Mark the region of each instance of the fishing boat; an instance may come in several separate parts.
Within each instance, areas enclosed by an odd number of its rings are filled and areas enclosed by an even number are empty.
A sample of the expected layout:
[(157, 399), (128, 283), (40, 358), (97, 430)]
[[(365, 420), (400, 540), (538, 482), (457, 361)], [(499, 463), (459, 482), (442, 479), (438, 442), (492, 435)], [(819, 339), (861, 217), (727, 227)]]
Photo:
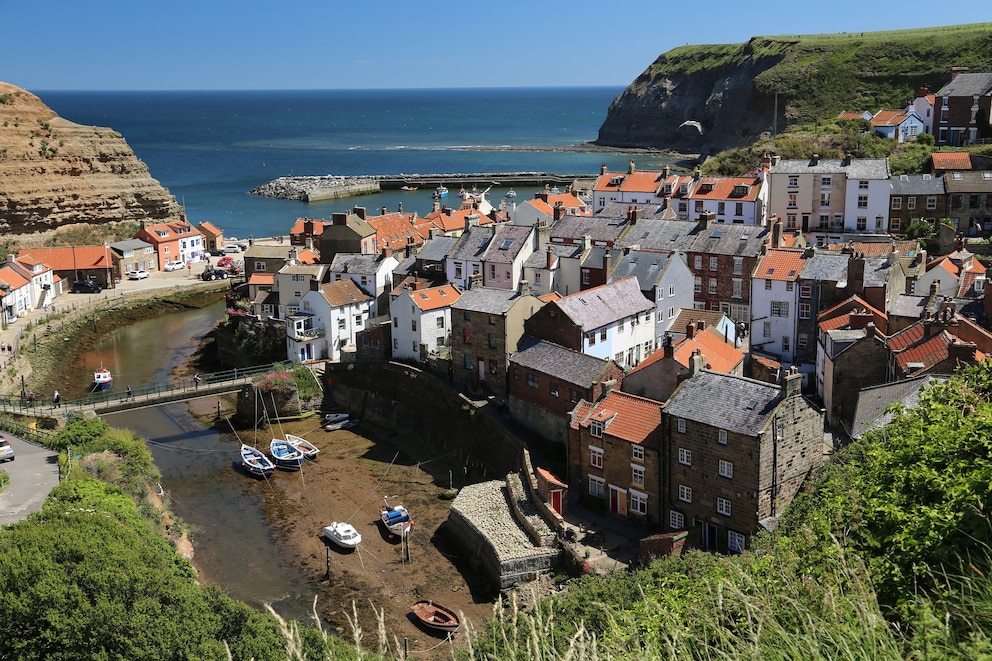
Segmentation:
[(407, 534), (414, 524), (406, 508), (402, 504), (394, 505), (389, 505), (388, 501), (390, 497), (384, 497), (384, 504), (380, 508), (380, 519), (390, 533), (401, 537)]
[(109, 389), (113, 386), (113, 378), (111, 372), (107, 369), (101, 366), (99, 370), (94, 371), (93, 375), (93, 379), (91, 383), (91, 392), (100, 392)]
[(405, 192), (412, 192), (418, 190), (418, 186), (405, 185), (401, 187), (401, 190)]
[(511, 188), (505, 195), (504, 197), (508, 199), (512, 199), (516, 197), (517, 193)]
[(452, 610), (428, 600), (417, 601), (412, 607), (411, 610), (416, 619), (425, 626), (433, 629), (445, 632), (455, 632), (460, 626), (460, 620), (457, 614)]
[(322, 535), (335, 544), (343, 548), (350, 549), (356, 548), (360, 544), (362, 540), (360, 533), (350, 524), (346, 522), (333, 522), (330, 526), (325, 526), (322, 530)]
[(246, 444), (242, 444), (240, 452), (242, 462), (241, 464), (242, 468), (251, 474), (266, 477), (274, 472), (275, 466), (271, 460), (263, 453), (257, 449)]
[(449, 193), (448, 189), (442, 184), (435, 189), (434, 193), (434, 197), (438, 199), (447, 197)]
[(270, 454), (274, 462), (277, 467), (292, 470), (299, 470), (304, 462), (304, 453), (284, 439), (273, 438), (270, 444)]
[(285, 437), (287, 442), (303, 452), (305, 458), (311, 460), (315, 460), (319, 453), (319, 449), (314, 445), (312, 443), (301, 437), (290, 434), (286, 434)]

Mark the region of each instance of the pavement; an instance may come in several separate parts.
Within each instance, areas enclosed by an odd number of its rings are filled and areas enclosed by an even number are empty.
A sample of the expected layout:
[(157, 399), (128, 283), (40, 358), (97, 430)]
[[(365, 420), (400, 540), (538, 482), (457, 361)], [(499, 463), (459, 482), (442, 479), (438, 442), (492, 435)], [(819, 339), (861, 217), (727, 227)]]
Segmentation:
[(8, 433), (2, 433), (15, 451), (15, 460), (1, 464), (11, 478), (0, 494), (0, 525), (8, 525), (22, 520), (30, 514), (40, 510), (51, 489), (59, 483), (59, 470), (57, 453)]

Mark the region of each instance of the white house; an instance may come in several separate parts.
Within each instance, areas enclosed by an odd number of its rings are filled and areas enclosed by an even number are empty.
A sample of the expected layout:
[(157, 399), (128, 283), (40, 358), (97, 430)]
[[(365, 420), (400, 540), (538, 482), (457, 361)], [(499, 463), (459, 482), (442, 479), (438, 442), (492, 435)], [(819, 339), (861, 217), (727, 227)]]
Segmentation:
[(869, 120), (874, 133), (901, 143), (914, 141), (918, 135), (926, 132), (926, 125), (924, 120), (912, 106), (904, 110), (880, 110)]
[(288, 315), (296, 314), (300, 306), (300, 301), (304, 294), (312, 289), (311, 282), (322, 283), (329, 266), (325, 264), (301, 264), (296, 260), (291, 250), (290, 258), (282, 268), (274, 274), (272, 291), (278, 295), (278, 303), (277, 318), (283, 318)]
[(442, 286), (419, 289), (415, 287), (405, 288), (391, 301), (393, 350), (392, 355), (394, 359), (420, 361), (423, 349), (425, 353), (431, 353), (447, 344), (451, 330), (450, 306), (460, 298), (461, 292), (453, 285), (447, 284)]
[(759, 262), (751, 279), (751, 321), (750, 350), (755, 354), (770, 356), (786, 367), (794, 362), (798, 329), (798, 300), (800, 287), (796, 285), (805, 263), (803, 250), (770, 249)]
[(377, 316), (384, 313), (388, 308), (388, 292), (393, 289), (392, 278), (393, 272), (399, 264), (399, 260), (393, 256), (391, 250), (386, 249), (377, 254), (339, 253), (332, 259), (329, 270), (331, 280), (336, 281), (347, 279), (354, 281), (366, 293), (374, 297), (372, 315)]
[(591, 211), (583, 200), (574, 193), (555, 194), (545, 192), (536, 194), (534, 198), (517, 204), (512, 213), (511, 222), (515, 225), (537, 226), (543, 223), (549, 226), (566, 214), (571, 215), (591, 215)]
[(342, 350), (355, 346), (356, 332), (365, 329), (372, 315), (373, 298), (361, 290), (353, 280), (349, 278), (324, 284), (305, 293), (300, 300), (300, 307), (297, 313), (286, 317), (287, 359), (302, 361), (324, 358), (334, 361), (340, 361)]
[(469, 289), (469, 280), (475, 277), (481, 279), (484, 259), (486, 252), (493, 241), (496, 231), (495, 224), (480, 226), (476, 220), (469, 223), (453, 248), (449, 252), (445, 261), (445, 271), (447, 281), (456, 285), (462, 290)]
[(765, 225), (768, 192), (763, 169), (757, 176), (745, 177), (701, 177), (688, 197), (691, 210), (690, 218), (696, 218), (705, 213), (712, 213), (717, 223), (756, 225)]

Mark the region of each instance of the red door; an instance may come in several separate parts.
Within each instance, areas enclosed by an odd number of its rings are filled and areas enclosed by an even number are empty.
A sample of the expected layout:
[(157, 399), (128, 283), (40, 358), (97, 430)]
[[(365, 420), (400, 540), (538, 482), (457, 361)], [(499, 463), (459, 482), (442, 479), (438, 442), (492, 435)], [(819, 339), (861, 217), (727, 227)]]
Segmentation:
[(562, 504), (563, 490), (552, 490), (550, 494), (551, 496), (551, 505), (554, 510), (555, 511), (560, 514), (562, 513)]

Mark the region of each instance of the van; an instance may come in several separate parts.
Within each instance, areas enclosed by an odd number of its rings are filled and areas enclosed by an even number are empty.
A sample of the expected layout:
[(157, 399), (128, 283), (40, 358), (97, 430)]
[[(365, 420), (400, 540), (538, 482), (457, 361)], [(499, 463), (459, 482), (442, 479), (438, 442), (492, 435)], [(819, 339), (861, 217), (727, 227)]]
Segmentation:
[(236, 245), (229, 245), (224, 248), (225, 253), (232, 254), (237, 254), (241, 252), (240, 248)]

